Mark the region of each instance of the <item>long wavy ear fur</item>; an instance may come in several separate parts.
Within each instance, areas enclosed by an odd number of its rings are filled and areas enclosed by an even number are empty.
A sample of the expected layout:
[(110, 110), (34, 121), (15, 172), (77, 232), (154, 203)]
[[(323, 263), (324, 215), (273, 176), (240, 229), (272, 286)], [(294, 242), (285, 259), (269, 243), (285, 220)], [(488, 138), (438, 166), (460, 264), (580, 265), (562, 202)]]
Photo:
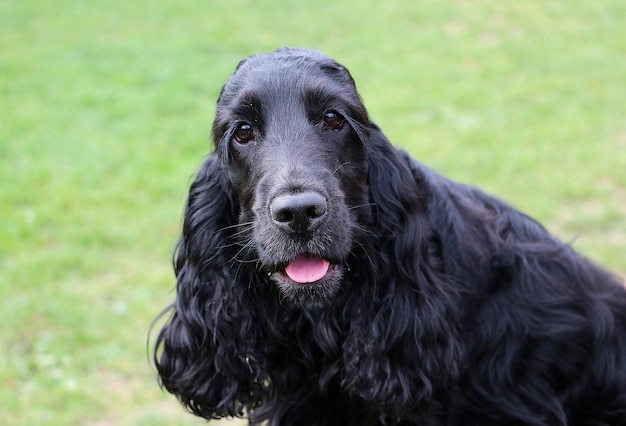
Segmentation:
[[(459, 376), (461, 352), (456, 287), (441, 270), (442, 261), (438, 248), (439, 242), (430, 225), (427, 208), (428, 190), (425, 182), (392, 145), (376, 126), (372, 125), (365, 139), (370, 158), (369, 177), (370, 197), (377, 211), (373, 232), (379, 240), (370, 256), (373, 270), (365, 286), (377, 293), (370, 295), (372, 302), (370, 315), (363, 315), (353, 324), (344, 351), (346, 374), (344, 385), (358, 390), (359, 395), (371, 401), (380, 401), (382, 411), (393, 417), (409, 416), (409, 412), (434, 410), (442, 402)], [(367, 302), (363, 302), (359, 309), (363, 309)]]
[(206, 418), (217, 418), (225, 416), (241, 416), (244, 409), (249, 409), (261, 402), (264, 378), (254, 377), (253, 371), (264, 371), (252, 365), (246, 354), (257, 344), (254, 330), (255, 320), (252, 314), (255, 310), (241, 284), (245, 272), (235, 280), (237, 265), (233, 265), (236, 248), (231, 237), (235, 232), (238, 204), (221, 161), (215, 153), (205, 161), (191, 187), (184, 217), (183, 232), (175, 254), (174, 265), (177, 276), (177, 299), (170, 308), (171, 316), (156, 340), (154, 359), (162, 386), (172, 393), (193, 413)]

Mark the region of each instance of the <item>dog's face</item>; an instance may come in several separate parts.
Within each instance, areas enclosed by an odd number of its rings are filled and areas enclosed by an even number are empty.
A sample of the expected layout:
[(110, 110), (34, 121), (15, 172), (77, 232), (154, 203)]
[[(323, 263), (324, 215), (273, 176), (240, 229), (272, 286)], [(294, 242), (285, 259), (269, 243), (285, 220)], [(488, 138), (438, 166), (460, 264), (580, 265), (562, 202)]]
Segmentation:
[(368, 168), (367, 149), (363, 141), (368, 122), (367, 114), (347, 70), (333, 61), (317, 53), (303, 50), (286, 49), (271, 53), (252, 57), (242, 62), (224, 87), (220, 96), (213, 131), (218, 153), (225, 162), (232, 185), (239, 199), (240, 210), (238, 237), (243, 248), (237, 255), (237, 260), (255, 263), (260, 271), (271, 278), (279, 287), (284, 297), (296, 305), (305, 306), (323, 304), (339, 290), (357, 234), (370, 215), (367, 181)]

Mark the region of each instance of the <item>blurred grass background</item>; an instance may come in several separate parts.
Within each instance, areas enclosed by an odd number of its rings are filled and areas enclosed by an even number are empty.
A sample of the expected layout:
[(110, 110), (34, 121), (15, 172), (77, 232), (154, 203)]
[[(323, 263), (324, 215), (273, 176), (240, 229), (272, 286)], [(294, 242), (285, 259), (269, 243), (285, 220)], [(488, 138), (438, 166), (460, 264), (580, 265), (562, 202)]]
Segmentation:
[(626, 275), (626, 2), (619, 0), (494, 2), (485, 0), (385, 1), (373, 7), (356, 0), (333, 3), (257, 0), (204, 1), (24, 0), (0, 2), (0, 356), (2, 425), (189, 425), (202, 423), (183, 411), (173, 397), (160, 392), (145, 347), (151, 320), (174, 298), (170, 256), (179, 230), (183, 203), (191, 176), (209, 149), (209, 130), (219, 89), (242, 57), (286, 45), (311, 47), (332, 56), (350, 68), (372, 117), (395, 143), (409, 149), (417, 158), (453, 178), (481, 186), (543, 221), (555, 233), (590, 257)]

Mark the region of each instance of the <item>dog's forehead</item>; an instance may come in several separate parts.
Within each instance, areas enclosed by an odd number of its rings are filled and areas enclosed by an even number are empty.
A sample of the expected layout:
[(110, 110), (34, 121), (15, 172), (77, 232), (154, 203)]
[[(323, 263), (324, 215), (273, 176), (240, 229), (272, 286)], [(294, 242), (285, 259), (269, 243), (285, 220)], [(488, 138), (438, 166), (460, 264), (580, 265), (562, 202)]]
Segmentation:
[(324, 75), (320, 68), (308, 64), (308, 66), (297, 66), (287, 63), (277, 63), (267, 62), (255, 67), (239, 71), (243, 80), (245, 89), (276, 91), (280, 92), (285, 91), (300, 90), (322, 80)]
[(270, 99), (292, 98), (307, 91), (324, 89), (330, 92), (336, 90), (354, 88), (351, 77), (346, 69), (333, 60), (315, 52), (297, 50), (292, 55), (291, 50), (285, 52), (279, 51), (253, 56), (242, 61), (224, 87), (220, 99), (220, 104), (228, 104), (242, 96), (247, 97), (255, 96)]
[(243, 60), (239, 65), (235, 73), (242, 72), (252, 72), (256, 70), (263, 73), (267, 72), (286, 71), (313, 74), (331, 69), (345, 71), (345, 68), (332, 59), (318, 52), (304, 49), (288, 48), (283, 48), (272, 52), (251, 56)]

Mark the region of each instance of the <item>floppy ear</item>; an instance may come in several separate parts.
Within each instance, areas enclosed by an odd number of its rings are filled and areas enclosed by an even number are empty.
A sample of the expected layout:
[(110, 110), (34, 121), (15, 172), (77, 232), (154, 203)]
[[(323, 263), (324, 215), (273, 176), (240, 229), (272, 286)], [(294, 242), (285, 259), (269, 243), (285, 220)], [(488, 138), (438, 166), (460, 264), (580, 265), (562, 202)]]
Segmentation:
[(365, 279), (372, 281), (360, 287), (377, 293), (368, 296), (373, 302), (366, 312), (362, 306), (358, 319), (351, 326), (350, 334), (344, 350), (346, 374), (344, 382), (362, 397), (380, 405), (380, 409), (392, 417), (401, 417), (409, 407), (416, 410), (435, 409), (438, 402), (442, 402), (460, 374), (460, 356), (459, 323), (456, 301), (455, 287), (442, 270), (437, 238), (430, 224), (428, 214), (428, 189), (425, 181), (416, 170), (412, 170), (405, 155), (395, 149), (375, 125), (370, 125), (367, 134), (362, 130), (369, 157), (369, 176), (368, 181), (371, 201), (375, 206), (376, 214), (371, 235), (375, 239), (369, 256), (372, 270)]
[(194, 413), (205, 418), (242, 415), (244, 408), (255, 404), (262, 394), (263, 379), (255, 376), (253, 372), (263, 371), (255, 365), (255, 356), (247, 357), (258, 340), (253, 330), (254, 318), (250, 298), (235, 277), (238, 265), (232, 265), (237, 250), (232, 239), (237, 218), (238, 204), (221, 160), (213, 153), (204, 163), (190, 189), (184, 218), (183, 231), (175, 255), (174, 266), (177, 277), (177, 298), (170, 308), (171, 316), (157, 337), (154, 359), (162, 385)]
[(434, 258), (433, 243), (434, 232), (428, 215), (429, 189), (425, 176), (419, 171), (412, 168), (408, 154), (396, 149), (373, 122), (369, 128), (366, 145), (368, 150), (369, 160), (368, 183), (371, 201), (375, 205), (376, 217), (376, 224), (378, 235), (386, 235), (392, 238), (382, 238), (390, 250), (389, 255), (401, 275), (406, 278), (417, 277), (415, 268), (434, 265), (438, 259)]

